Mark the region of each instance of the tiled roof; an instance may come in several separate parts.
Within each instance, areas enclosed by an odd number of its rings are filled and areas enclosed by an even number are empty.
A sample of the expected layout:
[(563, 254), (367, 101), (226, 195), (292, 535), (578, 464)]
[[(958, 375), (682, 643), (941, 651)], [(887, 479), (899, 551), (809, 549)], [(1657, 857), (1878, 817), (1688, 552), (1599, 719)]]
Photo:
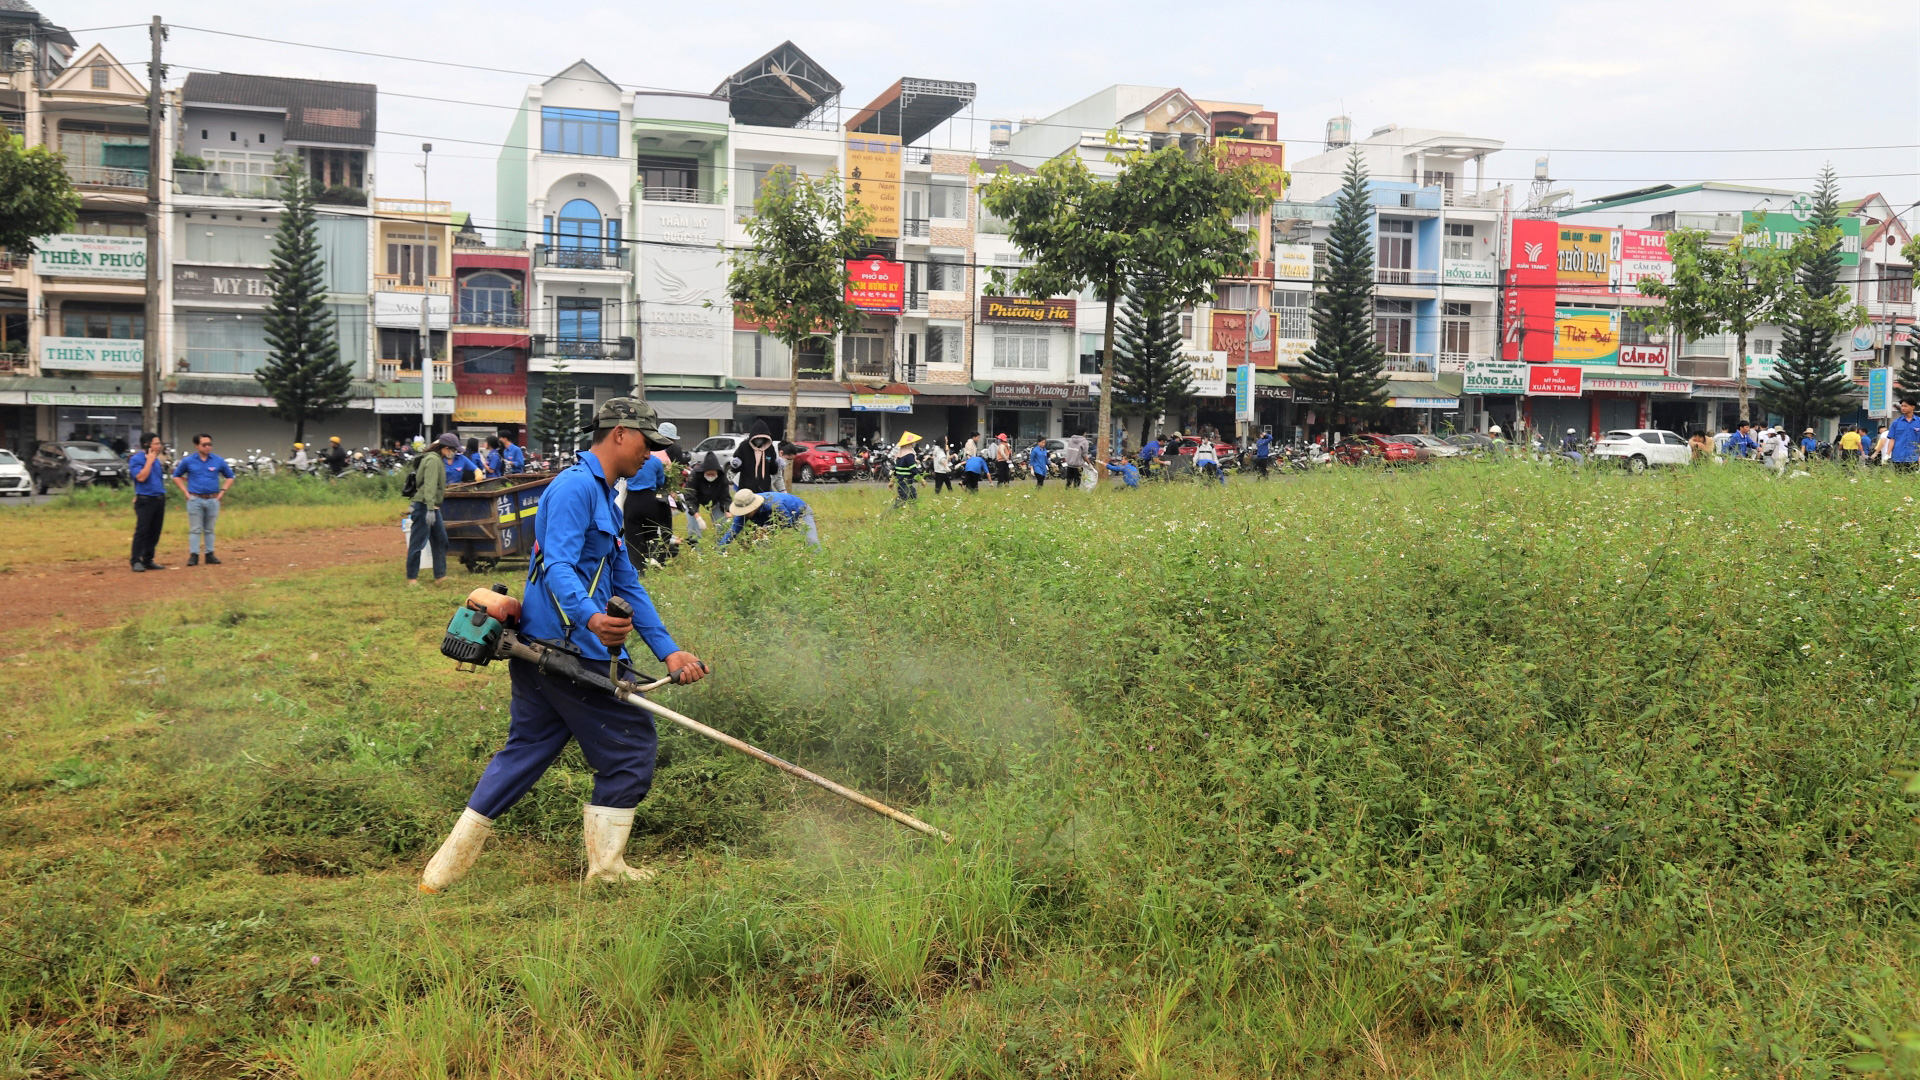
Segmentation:
[(285, 139), (295, 142), (335, 143), (374, 146), (377, 123), (377, 89), (375, 85), (240, 74), (195, 72), (188, 75), (183, 88), (183, 99), (189, 104), (228, 105), (277, 108), (285, 111)]

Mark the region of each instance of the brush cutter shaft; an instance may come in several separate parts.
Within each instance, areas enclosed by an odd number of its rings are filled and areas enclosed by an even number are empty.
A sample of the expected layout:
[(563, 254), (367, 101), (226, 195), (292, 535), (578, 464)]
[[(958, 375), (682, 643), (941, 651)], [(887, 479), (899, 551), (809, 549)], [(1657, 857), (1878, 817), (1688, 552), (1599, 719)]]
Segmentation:
[(793, 764), (743, 741), (685, 716), (623, 687), (615, 692), (621, 700), (638, 707), (824, 789), (918, 832), (951, 843), (952, 835), (854, 790)]

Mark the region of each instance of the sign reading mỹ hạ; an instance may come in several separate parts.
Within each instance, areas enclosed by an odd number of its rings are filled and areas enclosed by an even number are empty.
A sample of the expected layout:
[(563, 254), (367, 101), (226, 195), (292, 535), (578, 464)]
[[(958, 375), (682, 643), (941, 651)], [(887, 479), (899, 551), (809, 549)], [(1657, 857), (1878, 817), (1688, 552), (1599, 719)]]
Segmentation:
[(980, 322), (996, 324), (1035, 324), (1071, 327), (1076, 322), (1075, 301), (1070, 299), (1038, 299), (1014, 297), (989, 297), (980, 300)]
[(138, 376), (143, 370), (144, 342), (139, 339), (84, 338), (46, 336), (41, 338), (41, 366), (50, 370), (112, 372)]
[(1528, 378), (1527, 393), (1534, 396), (1581, 396), (1583, 391), (1583, 369), (1576, 365), (1531, 365), (1526, 365)]
[(55, 234), (37, 239), (33, 262), (34, 272), (43, 276), (130, 280), (145, 280), (147, 249), (144, 237), (111, 236), (78, 234)]
[(902, 312), (904, 303), (905, 264), (878, 259), (849, 260), (846, 264), (847, 275), (846, 301), (862, 311), (890, 312)]
[(1528, 385), (1527, 371), (1530, 365), (1518, 362), (1483, 360), (1467, 360), (1463, 381), (1462, 394), (1526, 394)]

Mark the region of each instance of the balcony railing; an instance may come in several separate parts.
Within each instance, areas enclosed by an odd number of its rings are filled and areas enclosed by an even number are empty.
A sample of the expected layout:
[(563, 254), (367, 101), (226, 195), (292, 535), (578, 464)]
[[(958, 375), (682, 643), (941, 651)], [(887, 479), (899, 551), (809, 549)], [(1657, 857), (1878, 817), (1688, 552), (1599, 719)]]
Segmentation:
[(1381, 284), (1418, 285), (1434, 285), (1439, 273), (1431, 269), (1419, 269), (1376, 267), (1376, 283)]
[(705, 204), (719, 204), (719, 197), (715, 194), (698, 188), (661, 186), (644, 186), (641, 195), (642, 201)]
[(509, 327), (524, 327), (528, 325), (528, 313), (524, 311), (483, 311), (461, 310), (455, 318), (455, 325), (464, 326)]
[(531, 336), (529, 353), (532, 358), (548, 358), (568, 360), (604, 360), (631, 361), (635, 354), (635, 343), (632, 337), (599, 340), (558, 337), (537, 334)]
[(426, 279), (426, 286), (423, 291), (419, 277), (404, 275), (374, 274), (375, 291), (400, 292), (427, 292), (439, 295), (452, 295), (452, 279), (447, 277), (430, 277)]
[(1498, 189), (1479, 192), (1473, 192), (1443, 188), (1443, 205), (1450, 207), (1484, 209), (1499, 209), (1503, 193)]
[(173, 182), (177, 194), (192, 196), (265, 198), (276, 199), (281, 196), (282, 176), (269, 174), (226, 173), (215, 171), (191, 170), (174, 170)]
[(882, 378), (889, 379), (893, 377), (893, 363), (891, 358), (884, 358), (874, 361), (857, 361), (849, 360), (846, 364), (846, 371), (849, 376), (861, 378)]
[(611, 270), (624, 270), (627, 266), (627, 250), (623, 247), (559, 247), (541, 244), (534, 247), (534, 267), (570, 269)]
[(25, 374), (29, 371), (30, 357), (28, 353), (22, 352), (16, 353), (0, 353), (0, 373), (13, 374)]
[(744, 224), (754, 216), (755, 206), (748, 204), (736, 204), (733, 209), (733, 223), (738, 224)]
[(905, 293), (904, 310), (908, 312), (923, 312), (928, 310), (928, 294), (924, 291), (909, 291)]
[[(378, 360), (376, 364), (376, 377), (378, 381), (419, 381), (420, 372), (417, 366), (407, 369), (402, 367), (402, 361), (394, 360)], [(433, 378), (436, 383), (451, 383), (452, 361), (437, 361), (433, 361)]]
[(402, 215), (418, 218), (425, 216), (438, 216), (451, 217), (452, 205), (450, 201), (419, 199), (395, 198), (380, 197), (375, 200), (375, 210), (380, 213)]
[(1468, 361), (1473, 358), (1472, 354), (1464, 352), (1444, 352), (1439, 353), (1439, 370), (1446, 372), (1463, 372)]
[(904, 218), (902, 222), (902, 235), (906, 237), (926, 237), (930, 235), (930, 221), (925, 218)]
[(145, 190), (148, 184), (148, 171), (144, 169), (86, 165), (68, 163), (65, 168), (71, 182), (77, 186)]
[(1435, 354), (1403, 353), (1386, 353), (1384, 369), (1390, 371), (1428, 373), (1435, 373)]

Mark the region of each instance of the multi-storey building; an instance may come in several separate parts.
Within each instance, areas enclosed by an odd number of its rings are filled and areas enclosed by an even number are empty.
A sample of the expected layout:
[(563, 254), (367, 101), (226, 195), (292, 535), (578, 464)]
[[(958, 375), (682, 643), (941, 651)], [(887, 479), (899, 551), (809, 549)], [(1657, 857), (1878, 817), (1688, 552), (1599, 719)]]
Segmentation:
[(597, 402), (630, 393), (635, 385), (634, 286), (631, 258), (636, 170), (632, 133), (633, 97), (583, 59), (542, 83), (528, 87), (503, 146), (498, 165), (496, 226), (503, 248), (521, 244), (531, 248), (531, 280), (527, 298), (530, 346), (528, 395), (538, 400), (546, 374), (562, 369), (572, 377), (578, 408), (588, 416)]
[[(1386, 423), (1397, 430), (1433, 431), (1437, 426), (1478, 427), (1513, 419), (1486, 416), (1477, 401), (1461, 401), (1463, 376), (1469, 361), (1495, 358), (1497, 351), (1502, 230), (1511, 194), (1506, 186), (1484, 187), (1484, 159), (1505, 145), (1500, 141), (1452, 132), (1384, 125), (1362, 140), (1348, 141), (1349, 119), (1330, 121), (1324, 152), (1293, 162), (1289, 198), (1275, 205), (1273, 352), (1280, 377), (1296, 367), (1313, 340), (1310, 312), (1314, 282), (1326, 265), (1326, 245), (1347, 164), (1356, 153), (1368, 178), (1375, 263), (1375, 338), (1386, 359), (1390, 415)], [(1285, 435), (1304, 429), (1312, 404), (1276, 394), (1261, 401), (1261, 418)]]
[(145, 237), (149, 150), (145, 84), (99, 45), (82, 50), (62, 71), (35, 73), (36, 84), (25, 95), (24, 129), (28, 145), (45, 145), (66, 155), (66, 173), (83, 200), (74, 232), (42, 238), (24, 281), (27, 340), (38, 380), (27, 392), (27, 404), (35, 406), (33, 439), (138, 440), (146, 316), (147, 243)]
[[(1738, 421), (1738, 363), (1745, 369), (1752, 420), (1783, 420), (1761, 414), (1755, 386), (1774, 375), (1784, 334), (1779, 326), (1763, 325), (1748, 335), (1746, 356), (1736, 357), (1737, 338), (1729, 334), (1706, 335), (1694, 340), (1659, 340), (1625, 314), (1632, 308), (1657, 303), (1638, 296), (1629, 277), (1616, 273), (1618, 287), (1608, 290), (1569, 285), (1567, 268), (1561, 267), (1550, 321), (1544, 312), (1511, 322), (1532, 344), (1529, 359), (1562, 361), (1569, 352), (1565, 339), (1585, 323), (1614, 323), (1624, 350), (1637, 345), (1657, 364), (1635, 373), (1646, 386), (1637, 415), (1669, 429), (1718, 428)], [(1748, 242), (1790, 245), (1807, 225), (1812, 196), (1799, 190), (1709, 182), (1687, 185), (1662, 184), (1601, 197), (1561, 211), (1556, 238), (1563, 250), (1586, 228), (1583, 247), (1602, 264), (1632, 269), (1637, 249), (1651, 248), (1665, 258), (1665, 234), (1678, 228), (1706, 232), (1714, 242), (1725, 243), (1744, 232), (1755, 234)], [(1840, 237), (1843, 280), (1871, 321), (1839, 344), (1858, 388), (1857, 410), (1816, 424), (1823, 439), (1834, 434), (1836, 424), (1870, 423), (1864, 408), (1867, 371), (1874, 366), (1899, 366), (1911, 353), (1912, 300), (1910, 271), (1899, 251), (1908, 233), (1882, 197), (1873, 196), (1844, 203)], [(1557, 431), (1563, 423), (1581, 430), (1623, 425), (1628, 416), (1621, 390), (1584, 392), (1579, 401), (1526, 401), (1535, 413), (1549, 413)], [(1595, 369), (1573, 349), (1588, 387), (1595, 382)], [(1597, 372), (1603, 387), (1613, 372)]]
[(252, 376), (270, 359), (263, 314), (271, 297), (267, 275), (281, 215), (284, 174), (298, 165), (313, 181), (318, 195), (317, 231), (325, 260), (325, 283), (340, 356), (357, 381), (351, 408), (321, 426), (355, 447), (379, 440), (381, 412), (380, 394), (400, 390), (374, 381), (369, 259), (371, 162), (377, 119), (377, 91), (374, 85), (239, 74), (194, 72), (171, 97), (176, 153), (172, 156), (163, 312), (169, 343), (163, 357), (163, 427), (177, 438), (201, 431), (219, 432), (224, 444), (277, 448), (292, 438), (292, 426), (268, 413), (266, 392)]
[[(0, 250), (0, 445), (21, 454), (29, 451), (42, 430), (40, 422), (44, 414), (50, 436), (53, 420), (47, 406), (29, 403), (29, 397), (50, 395), (56, 387), (34, 384), (39, 333), (32, 328), (36, 282), (29, 257)], [(77, 42), (65, 31), (21, 1), (0, 8), (0, 127), (34, 145), (42, 141), (37, 106), (38, 91), (66, 70)], [(27, 117), (31, 111), (36, 116), (30, 128)]]
[(501, 434), (524, 444), (526, 434), (529, 339), (527, 297), (531, 269), (529, 249), (516, 245), (486, 246), (478, 231), (469, 227), (456, 234), (452, 251), (453, 294), (451, 375), (455, 394), (454, 423), (461, 434), (481, 438)]

